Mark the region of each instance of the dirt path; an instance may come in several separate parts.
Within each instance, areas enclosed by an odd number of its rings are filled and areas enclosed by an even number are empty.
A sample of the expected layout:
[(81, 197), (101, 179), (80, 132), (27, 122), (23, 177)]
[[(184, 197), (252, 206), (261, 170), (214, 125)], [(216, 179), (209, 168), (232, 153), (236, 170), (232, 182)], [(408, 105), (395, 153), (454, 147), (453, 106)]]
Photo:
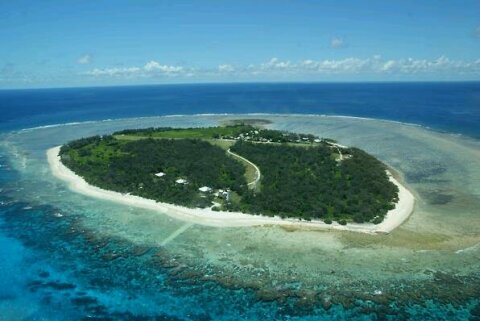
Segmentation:
[(258, 187), (258, 182), (260, 181), (261, 175), (260, 169), (253, 163), (247, 159), (233, 152), (232, 153), (230, 149), (228, 149), (227, 152), (228, 153), (233, 156), (238, 158), (246, 162), (255, 168), (256, 174), (256, 175), (255, 179), (251, 182), (248, 183), (249, 186), (253, 185), (255, 189), (256, 188)]

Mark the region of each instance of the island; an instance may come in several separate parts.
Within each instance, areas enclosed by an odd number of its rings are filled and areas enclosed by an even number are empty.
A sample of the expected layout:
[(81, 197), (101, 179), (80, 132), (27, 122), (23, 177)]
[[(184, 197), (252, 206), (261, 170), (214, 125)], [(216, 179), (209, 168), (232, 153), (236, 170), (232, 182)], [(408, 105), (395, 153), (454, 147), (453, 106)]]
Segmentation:
[(361, 149), (340, 145), (334, 140), (310, 135), (267, 129), (243, 122), (222, 126), (203, 128), (154, 128), (122, 130), (108, 135), (83, 138), (49, 150), (48, 157), (53, 173), (58, 177), (70, 182), (72, 188), (85, 194), (158, 210), (170, 215), (199, 224), (218, 226), (289, 224), (352, 230), (371, 233), (380, 232), (389, 232), (408, 218), (413, 209), (413, 195), (391, 175), (386, 165)]

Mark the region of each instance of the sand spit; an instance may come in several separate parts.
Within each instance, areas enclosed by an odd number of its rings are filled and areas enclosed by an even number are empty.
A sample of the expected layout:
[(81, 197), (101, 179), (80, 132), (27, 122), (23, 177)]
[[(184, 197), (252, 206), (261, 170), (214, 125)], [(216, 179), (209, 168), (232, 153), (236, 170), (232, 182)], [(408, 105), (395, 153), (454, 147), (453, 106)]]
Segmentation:
[(59, 155), (60, 146), (47, 150), (47, 156), (52, 174), (57, 178), (66, 182), (71, 190), (81, 194), (130, 206), (156, 211), (174, 218), (196, 224), (217, 227), (257, 226), (276, 225), (350, 231), (373, 234), (378, 233), (389, 233), (404, 222), (414, 210), (414, 195), (390, 175), (390, 180), (399, 187), (399, 200), (394, 209), (388, 212), (383, 222), (377, 225), (369, 223), (360, 224), (350, 223), (344, 226), (337, 223), (326, 224), (321, 221), (303, 221), (295, 219), (283, 219), (279, 217), (270, 217), (234, 212), (220, 212), (199, 208), (193, 209), (171, 204), (162, 203), (136, 196), (106, 190), (90, 185), (81, 177), (76, 174), (61, 163)]

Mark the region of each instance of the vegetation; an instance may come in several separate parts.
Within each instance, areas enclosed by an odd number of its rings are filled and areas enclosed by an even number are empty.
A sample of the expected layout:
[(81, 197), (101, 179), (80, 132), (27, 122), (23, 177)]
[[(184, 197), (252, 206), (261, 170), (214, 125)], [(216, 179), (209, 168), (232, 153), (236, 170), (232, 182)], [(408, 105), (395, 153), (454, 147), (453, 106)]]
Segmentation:
[[(62, 162), (76, 173), (84, 177), (87, 182), (93, 185), (123, 193), (128, 193), (158, 201), (172, 203), (192, 207), (204, 207), (212, 205), (213, 194), (200, 192), (199, 188), (205, 186), (215, 189), (227, 188), (241, 195), (246, 190), (246, 182), (244, 176), (245, 169), (241, 164), (226, 155), (224, 150), (207, 142), (194, 139), (172, 140), (166, 139), (162, 140), (144, 139), (136, 141), (122, 141), (109, 136), (97, 137), (72, 142), (62, 147), (60, 153)], [(178, 179), (184, 179), (185, 183), (177, 183)], [(160, 178), (154, 174), (164, 173)]]
[(332, 156), (335, 149), (326, 144), (315, 145), (309, 148), (302, 148), (283, 144), (258, 144), (240, 141), (233, 146), (231, 150), (255, 163), (262, 170), (261, 190), (258, 194), (250, 193), (245, 195), (238, 209), (247, 212), (268, 215), (280, 215), (284, 217), (289, 217), (293, 216), (305, 219), (325, 219), (334, 220), (344, 223), (352, 220), (359, 223), (372, 221), (377, 218), (383, 219), (388, 210), (394, 207), (393, 202), (397, 201), (398, 188), (388, 180), (384, 165), (373, 157), (356, 148), (345, 149), (341, 152), (346, 157), (341, 161)]
[(135, 140), (147, 138), (158, 138), (163, 139), (167, 138), (174, 139), (186, 139), (184, 138), (208, 139), (243, 140), (260, 142), (295, 143), (312, 143), (320, 140), (316, 136), (308, 134), (299, 134), (274, 130), (262, 129), (242, 123), (233, 125), (203, 128), (172, 128), (168, 127), (139, 129), (128, 129), (113, 133), (114, 137), (118, 139), (129, 140)]
[(201, 128), (172, 128), (168, 127), (160, 128), (133, 129), (129, 129), (113, 133), (116, 136), (130, 136), (135, 136), (143, 138), (147, 137), (152, 138), (169, 138), (174, 139), (187, 138), (206, 139), (222, 137), (235, 137), (242, 133), (244, 133), (255, 130), (253, 126), (241, 124), (236, 124), (238, 125)]
[[(123, 193), (129, 193), (158, 201), (177, 204), (189, 207), (211, 207), (215, 210), (241, 211), (247, 213), (307, 219), (321, 219), (328, 223), (336, 221), (343, 225), (350, 221), (380, 223), (389, 209), (393, 208), (398, 196), (398, 189), (388, 178), (383, 163), (359, 149), (341, 147), (332, 140), (322, 139), (312, 135), (298, 134), (266, 129), (260, 129), (243, 123), (229, 126), (204, 128), (154, 128), (119, 131), (110, 136), (83, 138), (64, 145), (60, 152), (62, 162), (93, 185)], [(245, 177), (255, 177), (250, 164), (228, 155), (228, 149), (252, 162), (260, 168), (261, 178), (258, 188), (249, 189)], [(208, 186), (212, 191), (200, 191), (199, 187)]]

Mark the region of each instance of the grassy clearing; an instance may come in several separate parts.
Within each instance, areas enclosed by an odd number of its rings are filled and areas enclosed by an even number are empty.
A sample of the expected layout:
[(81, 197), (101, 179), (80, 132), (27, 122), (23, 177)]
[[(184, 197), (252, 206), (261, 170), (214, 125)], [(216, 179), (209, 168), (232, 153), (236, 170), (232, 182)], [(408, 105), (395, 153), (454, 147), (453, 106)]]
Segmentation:
[(130, 138), (137, 136), (145, 138), (147, 137), (152, 138), (159, 138), (182, 139), (187, 138), (206, 139), (210, 139), (222, 136), (237, 136), (242, 133), (255, 129), (251, 126), (245, 125), (233, 125), (235, 126), (199, 128), (185, 128), (153, 129), (149, 129), (134, 131), (124, 131), (115, 133), (115, 137), (121, 134)]
[(150, 137), (135, 135), (127, 135), (121, 134), (119, 135), (113, 135), (114, 138), (118, 140), (131, 141), (135, 141), (143, 139), (146, 139)]
[(111, 158), (126, 155), (126, 153), (122, 152), (117, 146), (90, 144), (76, 150), (72, 150), (69, 156), (76, 161), (81, 164), (85, 164), (89, 161), (92, 161), (107, 164)]
[(207, 141), (212, 144), (220, 147), (225, 150), (227, 150), (236, 142), (232, 140), (212, 139), (208, 139)]

